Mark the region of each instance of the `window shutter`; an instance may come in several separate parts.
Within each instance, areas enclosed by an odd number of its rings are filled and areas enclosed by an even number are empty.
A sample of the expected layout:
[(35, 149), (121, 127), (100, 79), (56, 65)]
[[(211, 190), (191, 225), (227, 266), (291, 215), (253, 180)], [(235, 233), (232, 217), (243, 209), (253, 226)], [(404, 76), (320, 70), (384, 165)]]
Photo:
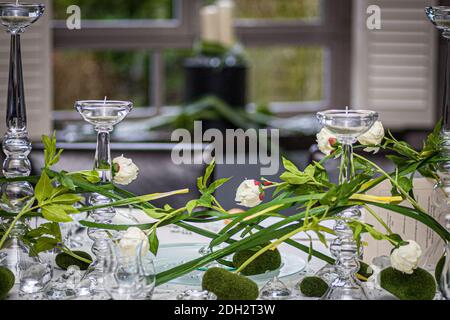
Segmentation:
[[(434, 5), (437, 1), (413, 0), (354, 0), (353, 59), (352, 95), (352, 108), (365, 109), (371, 109), (380, 113), (380, 117), (386, 127), (398, 129), (415, 128), (430, 128), (436, 123), (435, 115), (437, 74), (437, 37), (435, 29), (425, 16), (424, 10), (426, 6)], [(369, 30), (366, 24), (368, 17), (372, 14), (365, 12), (370, 5), (378, 5), (381, 10), (381, 30)]]
[[(51, 49), (52, 45), (51, 38), (51, 0), (27, 1), (28, 3), (43, 3), (47, 6), (43, 17), (37, 22), (26, 30), (21, 36), (21, 40), (22, 58), (27, 111), (28, 129), (30, 136), (33, 140), (40, 140), (40, 135), (50, 133), (52, 129), (52, 74), (51, 59), (52, 53)], [(10, 37), (5, 28), (1, 26), (0, 31), (0, 104), (1, 108), (0, 117), (0, 137), (6, 130), (5, 125), (7, 94), (9, 71)]]

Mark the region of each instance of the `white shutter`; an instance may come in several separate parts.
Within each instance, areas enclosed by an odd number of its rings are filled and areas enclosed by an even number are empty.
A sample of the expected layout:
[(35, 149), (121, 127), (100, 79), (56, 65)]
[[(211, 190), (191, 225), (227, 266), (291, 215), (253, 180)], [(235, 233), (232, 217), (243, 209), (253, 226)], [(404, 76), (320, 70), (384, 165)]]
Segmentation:
[[(435, 28), (427, 19), (423, 8), (432, 5), (437, 1), (413, 0), (355, 0), (353, 16), (354, 25), (353, 34), (353, 66), (352, 89), (352, 108), (369, 109), (380, 112), (381, 119), (386, 127), (399, 129), (414, 128), (431, 128), (435, 123), (436, 90), (437, 78), (437, 38)], [(378, 5), (381, 9), (381, 30), (368, 30), (366, 23), (369, 16), (366, 12), (369, 5)]]
[[(38, 22), (28, 28), (21, 36), (22, 59), (23, 65), (27, 112), (28, 128), (31, 138), (35, 140), (40, 140), (40, 135), (50, 133), (52, 129), (52, 70), (51, 63), (52, 51), (51, 22), (51, 0), (28, 0), (29, 3), (43, 3), (47, 6), (45, 12)], [(10, 38), (3, 26), (0, 26), (0, 125), (0, 138), (5, 131), (6, 106), (9, 68)]]

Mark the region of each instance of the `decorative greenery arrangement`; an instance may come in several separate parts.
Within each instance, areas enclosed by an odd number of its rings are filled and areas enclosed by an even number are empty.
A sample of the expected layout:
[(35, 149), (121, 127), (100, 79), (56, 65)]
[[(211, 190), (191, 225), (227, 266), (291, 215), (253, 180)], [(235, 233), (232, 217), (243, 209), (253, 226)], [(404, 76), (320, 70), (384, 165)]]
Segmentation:
[[(290, 239), (296, 234), (304, 232), (312, 239), (311, 234), (315, 234), (323, 244), (327, 246), (325, 234), (334, 234), (333, 230), (323, 226), (323, 222), (340, 219), (335, 215), (344, 209), (357, 205), (362, 206), (381, 223), (385, 230), (381, 231), (366, 223), (359, 221), (350, 222), (356, 240), (362, 246), (361, 235), (367, 233), (377, 240), (384, 240), (392, 244), (395, 250), (404, 249), (410, 242), (393, 233), (387, 225), (369, 206), (375, 206), (419, 221), (430, 228), (445, 241), (450, 241), (450, 233), (435, 220), (420, 206), (415, 198), (412, 180), (417, 173), (437, 180), (436, 165), (443, 160), (439, 154), (440, 139), (439, 134), (439, 125), (428, 138), (421, 150), (417, 151), (405, 142), (396, 140), (391, 134), (376, 145), (362, 145), (355, 148), (381, 148), (391, 153), (387, 156), (396, 166), (395, 172), (388, 173), (374, 163), (359, 154), (355, 154), (355, 178), (349, 182), (337, 185), (330, 181), (324, 164), (331, 159), (339, 157), (342, 152), (338, 140), (328, 139), (333, 148), (329, 155), (319, 162), (313, 162), (302, 171), (288, 160), (283, 158), (285, 171), (281, 176), (281, 182), (274, 182), (263, 178), (259, 181), (254, 181), (259, 199), (258, 204), (241, 213), (231, 214), (215, 199), (214, 193), (230, 179), (211, 180), (215, 162), (211, 163), (203, 176), (198, 178), (197, 185), (201, 198), (190, 201), (180, 208), (173, 208), (167, 205), (162, 208), (155, 207), (150, 201), (189, 192), (183, 190), (139, 196), (130, 193), (112, 184), (98, 184), (98, 174), (92, 171), (68, 172), (52, 170), (52, 166), (59, 161), (63, 150), (57, 150), (55, 137), (43, 137), (45, 148), (45, 166), (40, 176), (16, 179), (29, 181), (35, 184), (35, 196), (18, 215), (0, 212), (0, 217), (12, 219), (5, 231), (1, 233), (0, 249), (4, 244), (15, 224), (23, 218), (40, 217), (49, 221), (36, 228), (28, 230), (24, 239), (34, 254), (55, 248), (87, 264), (91, 261), (69, 250), (62, 241), (59, 223), (72, 222), (72, 215), (108, 206), (130, 206), (142, 210), (157, 221), (153, 223), (133, 225), (110, 225), (81, 221), (82, 226), (114, 230), (127, 230), (131, 227), (137, 227), (148, 235), (150, 250), (157, 255), (159, 245), (158, 228), (173, 224), (211, 239), (211, 253), (157, 274), (157, 286), (170, 281), (214, 261), (218, 261), (239, 251), (250, 250), (260, 246), (245, 262), (241, 263), (236, 273), (241, 273), (254, 261), (270, 250), (276, 249), (282, 242), (307, 253), (310, 258), (315, 257), (333, 264), (334, 259), (313, 249), (312, 240), (309, 246)], [(113, 205), (73, 207), (84, 199), (78, 194), (98, 192), (114, 200)], [(366, 193), (386, 179), (392, 184), (391, 194), (384, 197), (376, 197)], [(216, 234), (201, 227), (205, 223), (225, 220), (232, 221)], [(262, 204), (264, 189), (275, 188), (274, 198)], [(270, 217), (281, 218), (266, 228), (260, 224)], [(298, 211), (290, 217), (282, 214), (287, 208), (294, 208)], [(410, 203), (412, 207), (399, 204), (404, 200)], [(10, 181), (3, 178), (0, 182)]]

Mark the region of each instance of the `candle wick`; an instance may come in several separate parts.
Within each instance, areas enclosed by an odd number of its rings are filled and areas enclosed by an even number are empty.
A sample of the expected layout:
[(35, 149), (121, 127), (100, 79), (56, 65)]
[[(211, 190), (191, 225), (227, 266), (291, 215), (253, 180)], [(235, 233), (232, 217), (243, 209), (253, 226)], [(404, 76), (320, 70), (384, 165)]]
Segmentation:
[(107, 96), (105, 96), (104, 101), (104, 105), (106, 105), (107, 100)]

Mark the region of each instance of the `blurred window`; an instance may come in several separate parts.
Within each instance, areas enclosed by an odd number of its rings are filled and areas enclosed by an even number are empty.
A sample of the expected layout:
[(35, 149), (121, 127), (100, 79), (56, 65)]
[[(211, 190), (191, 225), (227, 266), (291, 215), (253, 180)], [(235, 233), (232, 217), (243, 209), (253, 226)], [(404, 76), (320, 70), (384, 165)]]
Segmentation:
[[(113, 98), (133, 100), (137, 107), (160, 107), (170, 105), (179, 105), (183, 103), (183, 60), (188, 57), (193, 45), (198, 38), (199, 22), (199, 9), (211, 0), (54, 0), (53, 4), (54, 30), (54, 98), (56, 111), (71, 109), (75, 100), (109, 95)], [(250, 61), (249, 88), (251, 101), (257, 103), (270, 103), (275, 111), (288, 113), (309, 112), (331, 107), (342, 107), (349, 104), (350, 66), (350, 26), (351, 0), (235, 0), (237, 19), (235, 23), (237, 38), (244, 44)], [(67, 7), (74, 4), (81, 7), (82, 30), (68, 30), (66, 26)], [(72, 92), (67, 93), (66, 87), (72, 88)]]

